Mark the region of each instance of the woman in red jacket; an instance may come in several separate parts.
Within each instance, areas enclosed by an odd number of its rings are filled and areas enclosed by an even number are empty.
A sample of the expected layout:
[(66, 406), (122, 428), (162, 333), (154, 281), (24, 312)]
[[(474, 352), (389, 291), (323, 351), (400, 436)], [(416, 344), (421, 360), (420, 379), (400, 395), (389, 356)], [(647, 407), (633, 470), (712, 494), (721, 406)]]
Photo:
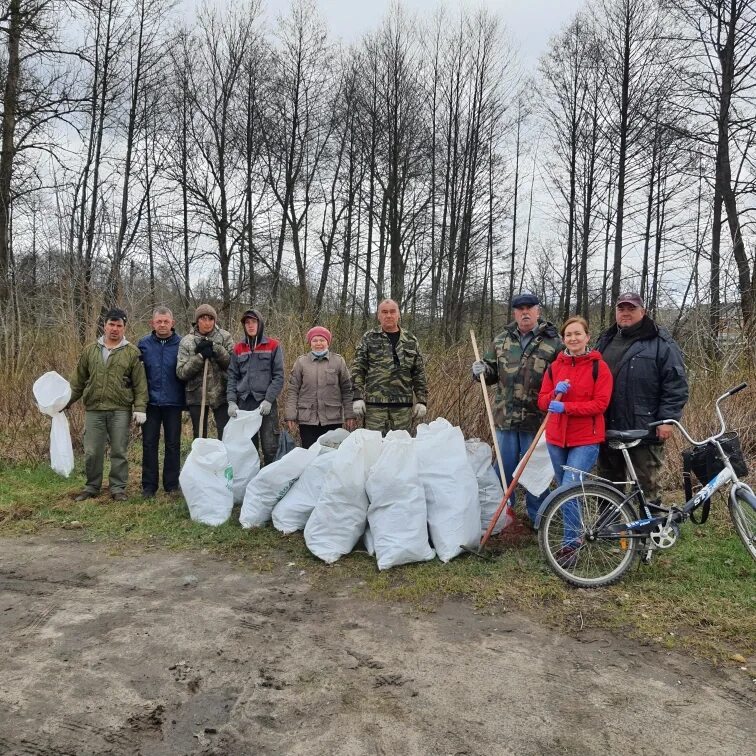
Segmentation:
[[(611, 371), (598, 352), (588, 348), (590, 337), (587, 320), (579, 316), (572, 316), (562, 325), (560, 332), (565, 348), (545, 373), (538, 400), (539, 408), (549, 412), (546, 428), (546, 440), (558, 486), (582, 480), (584, 472), (589, 472), (596, 463), (600, 444), (605, 440), (604, 414), (610, 402), (613, 383)], [(565, 543), (565, 548), (572, 552), (577, 544), (577, 529), (581, 516), (576, 504), (574, 512), (567, 508), (565, 513)], [(561, 401), (554, 398), (558, 394), (562, 395)]]

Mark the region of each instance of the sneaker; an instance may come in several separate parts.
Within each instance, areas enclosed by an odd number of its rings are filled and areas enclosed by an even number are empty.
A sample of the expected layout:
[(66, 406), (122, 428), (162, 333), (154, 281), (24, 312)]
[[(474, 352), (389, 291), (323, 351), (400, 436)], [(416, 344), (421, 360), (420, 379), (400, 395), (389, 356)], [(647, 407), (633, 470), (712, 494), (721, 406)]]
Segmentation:
[(572, 569), (577, 563), (579, 547), (568, 545), (564, 545), (557, 551), (553, 555), (559, 566), (565, 569)]
[(128, 495), (124, 492), (116, 492), (111, 495), (111, 498), (113, 501), (124, 502), (128, 500)]
[(88, 491), (83, 491), (75, 497), (75, 501), (79, 502), (98, 497), (99, 493)]

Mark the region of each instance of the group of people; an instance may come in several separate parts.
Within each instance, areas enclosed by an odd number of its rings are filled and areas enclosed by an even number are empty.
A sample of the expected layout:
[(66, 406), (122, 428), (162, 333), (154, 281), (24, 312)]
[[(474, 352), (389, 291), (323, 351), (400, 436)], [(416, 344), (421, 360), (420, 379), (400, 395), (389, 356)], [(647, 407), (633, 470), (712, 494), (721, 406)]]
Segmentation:
[[(76, 498), (80, 501), (101, 495), (106, 444), (110, 444), (109, 494), (115, 501), (125, 501), (128, 476), (127, 450), (131, 420), (142, 427), (142, 497), (153, 498), (159, 487), (159, 445), (161, 429), (164, 437), (163, 488), (168, 494), (179, 489), (181, 420), (184, 409), (190, 414), (194, 439), (208, 434), (208, 416), (212, 412), (219, 440), (225, 426), (239, 412), (259, 409), (263, 422), (252, 443), (261, 450), (264, 465), (276, 460), (280, 433), (277, 401), (285, 381), (283, 349), (279, 341), (266, 335), (263, 315), (256, 309), (247, 309), (241, 317), (242, 339), (235, 344), (230, 333), (219, 327), (216, 309), (205, 303), (195, 309), (192, 332), (182, 337), (175, 332), (175, 318), (168, 307), (154, 308), (150, 332), (134, 346), (125, 338), (127, 314), (116, 307), (105, 314), (102, 337), (83, 351), (71, 382), (71, 404), (82, 398), (86, 409), (84, 440), (86, 486)], [(423, 358), (416, 338), (400, 325), (399, 306), (392, 300), (385, 300), (378, 305), (378, 326), (364, 335), (358, 346), (351, 372), (342, 356), (331, 350), (332, 335), (326, 327), (314, 326), (305, 336), (311, 351), (297, 358), (291, 371), (283, 418), (292, 433), (298, 427), (302, 445), (308, 449), (323, 433), (343, 426), (352, 431), (361, 418), (366, 428), (383, 431), (411, 428), (413, 420), (426, 415), (427, 385)]]
[[(483, 376), (486, 384), (497, 384), (494, 418), (505, 476), (510, 481), (519, 462), (532, 443), (546, 413), (546, 440), (557, 484), (573, 482), (598, 463), (598, 474), (613, 481), (627, 480), (623, 455), (605, 444), (607, 430), (647, 430), (649, 435), (629, 451), (638, 478), (651, 502), (660, 502), (660, 472), (665, 444), (673, 427), (664, 424), (649, 430), (650, 423), (670, 419), (679, 420), (689, 395), (682, 353), (670, 334), (647, 314), (643, 300), (636, 292), (620, 294), (615, 305), (615, 323), (598, 337), (595, 348), (591, 349), (588, 323), (580, 316), (569, 317), (559, 329), (541, 317), (540, 299), (530, 293), (522, 293), (512, 300), (514, 320), (495, 340), (486, 354), (472, 365), (473, 377)], [(548, 492), (538, 496), (526, 493), (526, 512), (534, 528), (539, 510)]]
[[(615, 324), (600, 335), (593, 350), (587, 321), (578, 315), (568, 318), (559, 329), (542, 318), (541, 303), (536, 295), (524, 291), (512, 299), (513, 319), (472, 368), (473, 377), (497, 386), (494, 407), (496, 436), (506, 479), (510, 480), (546, 415), (546, 438), (558, 485), (569, 482), (598, 464), (599, 474), (614, 481), (625, 479), (624, 458), (604, 444), (606, 429), (625, 430), (646, 429), (654, 420), (679, 419), (689, 394), (682, 354), (670, 334), (650, 317), (640, 296), (630, 291), (616, 301)], [(248, 308), (241, 317), (243, 336), (237, 343), (218, 324), (213, 306), (205, 303), (196, 308), (192, 332), (182, 338), (175, 331), (175, 321), (168, 307), (154, 309), (150, 332), (134, 346), (125, 338), (127, 314), (118, 308), (107, 312), (102, 336), (81, 354), (73, 380), (70, 405), (82, 397), (86, 408), (84, 441), (86, 485), (78, 500), (99, 496), (102, 483), (105, 444), (111, 448), (110, 496), (125, 501), (128, 470), (126, 454), (131, 419), (143, 428), (142, 496), (154, 497), (159, 481), (158, 449), (161, 427), (164, 435), (163, 489), (167, 492), (179, 490), (181, 412), (188, 409), (195, 438), (207, 435), (209, 412), (213, 413), (219, 439), (229, 419), (242, 410), (260, 410), (262, 425), (254, 441), (267, 465), (277, 457), (280, 431), (277, 401), (286, 380), (281, 342), (266, 335), (262, 313)], [(343, 357), (331, 350), (332, 334), (320, 325), (310, 329), (305, 337), (311, 351), (298, 357), (291, 370), (283, 415), (291, 433), (298, 429), (302, 445), (307, 449), (325, 432), (343, 426), (352, 431), (361, 419), (365, 428), (382, 431), (409, 429), (426, 415), (428, 390), (424, 359), (416, 337), (400, 325), (399, 305), (389, 298), (378, 305), (376, 327), (362, 335), (350, 370)], [(659, 472), (671, 426), (661, 425), (630, 451), (635, 470), (651, 502), (660, 499)], [(546, 493), (538, 497), (527, 492), (525, 509), (533, 527)], [(201, 420), (202, 401), (208, 411)]]

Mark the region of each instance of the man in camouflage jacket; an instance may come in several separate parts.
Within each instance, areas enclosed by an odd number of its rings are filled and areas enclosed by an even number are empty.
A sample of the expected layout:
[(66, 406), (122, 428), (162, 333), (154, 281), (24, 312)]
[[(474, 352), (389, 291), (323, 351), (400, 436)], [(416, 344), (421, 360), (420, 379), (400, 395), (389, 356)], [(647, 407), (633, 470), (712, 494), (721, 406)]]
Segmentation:
[[(473, 374), (476, 381), (482, 373), (488, 385), (498, 384), (494, 405), (494, 418), (498, 443), (502, 459), (506, 481), (510, 481), (519, 462), (532, 443), (543, 418), (537, 406), (537, 400), (544, 374), (563, 346), (555, 325), (541, 319), (540, 301), (534, 294), (523, 292), (512, 299), (514, 319), (494, 340), (492, 345), (480, 361), (473, 363)], [(538, 497), (526, 492), (526, 507), (531, 523), (535, 523), (537, 512), (548, 491)], [(510, 502), (514, 507), (515, 497), (513, 492)]]
[(208, 413), (212, 410), (216, 424), (218, 439), (222, 438), (223, 430), (229, 419), (226, 396), (227, 380), (227, 372), (233, 348), (232, 335), (217, 326), (217, 315), (214, 308), (208, 304), (202, 304), (195, 310), (195, 319), (193, 331), (182, 338), (179, 347), (176, 370), (177, 377), (186, 383), (185, 390), (186, 403), (192, 422), (194, 439), (199, 437), (203, 378), (205, 363), (208, 363), (206, 391), (206, 408), (202, 436), (207, 437)]
[(425, 416), (427, 404), (427, 384), (424, 362), (416, 337), (399, 326), (400, 314), (398, 304), (388, 298), (379, 304), (377, 316), (379, 327), (365, 333), (357, 347), (352, 370), (354, 414), (365, 418), (364, 428), (381, 431), (384, 435), (390, 430), (410, 430), (413, 418), (420, 419)]

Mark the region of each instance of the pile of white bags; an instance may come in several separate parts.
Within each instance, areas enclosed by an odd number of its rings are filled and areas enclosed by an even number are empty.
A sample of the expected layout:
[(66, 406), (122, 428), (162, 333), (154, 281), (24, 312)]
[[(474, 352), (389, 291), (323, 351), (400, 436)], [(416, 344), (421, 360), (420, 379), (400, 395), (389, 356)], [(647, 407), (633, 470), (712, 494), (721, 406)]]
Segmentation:
[(209, 525), (217, 526), (224, 523), (229, 519), (233, 506), (233, 473), (224, 444), (220, 440), (198, 438), (193, 441), (191, 451), (182, 468), (179, 478), (180, 487), (189, 509), (191, 519)]
[(424, 488), (419, 479), (415, 442), (406, 430), (390, 431), (383, 442), (380, 456), (370, 471), (365, 486), (369, 501), (368, 513), (369, 533), (366, 546), (375, 552), (379, 571), (403, 564), (434, 559), (435, 553), (428, 543), (427, 513)]
[(335, 429), (324, 434), (312, 445), (318, 449), (317, 456), (304, 470), (299, 478), (272, 511), (272, 520), (275, 528), (286, 535), (296, 531), (303, 530), (318, 500), (327, 476), (333, 465), (335, 458), (334, 452), (349, 435), (349, 432), (343, 429)]
[(41, 412), (51, 417), (50, 450), (51, 468), (57, 473), (67, 478), (74, 469), (74, 457), (68, 420), (62, 411), (68, 403), (71, 397), (71, 388), (69, 382), (55, 371), (51, 371), (38, 378), (33, 385), (33, 394)]
[(421, 480), (425, 490), (431, 541), (441, 561), (447, 562), (467, 549), (475, 550), (479, 547), (481, 519), (477, 480), (468, 461), (463, 434), (460, 428), (452, 426), (446, 419), (439, 418), (429, 424), (418, 426), (415, 444)]
[(326, 479), (318, 501), (306, 525), (304, 533), (306, 543), (310, 551), (325, 562), (332, 563), (351, 551), (365, 530), (369, 500), (364, 488), (369, 471), (380, 455), (382, 439), (380, 432), (363, 429), (357, 429), (345, 440), (334, 453), (333, 465)]
[[(478, 494), (481, 510), (481, 535), (485, 533), (492, 518), (496, 512), (503, 498), (503, 488), (492, 466), (492, 447), (476, 437), (465, 442), (468, 460), (476, 476), (478, 487)], [(496, 534), (502, 531), (507, 523), (507, 519), (502, 512), (491, 534)]]
[(244, 495), (240, 516), (240, 523), (244, 528), (259, 527), (270, 521), (273, 508), (284, 496), (310, 463), (314, 460), (320, 448), (314, 444), (310, 449), (296, 448), (278, 460), (262, 468), (258, 474), (249, 481)]
[(242, 504), (248, 483), (260, 471), (260, 459), (257, 449), (252, 442), (252, 438), (260, 429), (262, 419), (259, 408), (251, 411), (239, 410), (236, 417), (230, 418), (224, 429), (222, 440), (227, 452), (229, 461), (233, 470), (233, 504)]

